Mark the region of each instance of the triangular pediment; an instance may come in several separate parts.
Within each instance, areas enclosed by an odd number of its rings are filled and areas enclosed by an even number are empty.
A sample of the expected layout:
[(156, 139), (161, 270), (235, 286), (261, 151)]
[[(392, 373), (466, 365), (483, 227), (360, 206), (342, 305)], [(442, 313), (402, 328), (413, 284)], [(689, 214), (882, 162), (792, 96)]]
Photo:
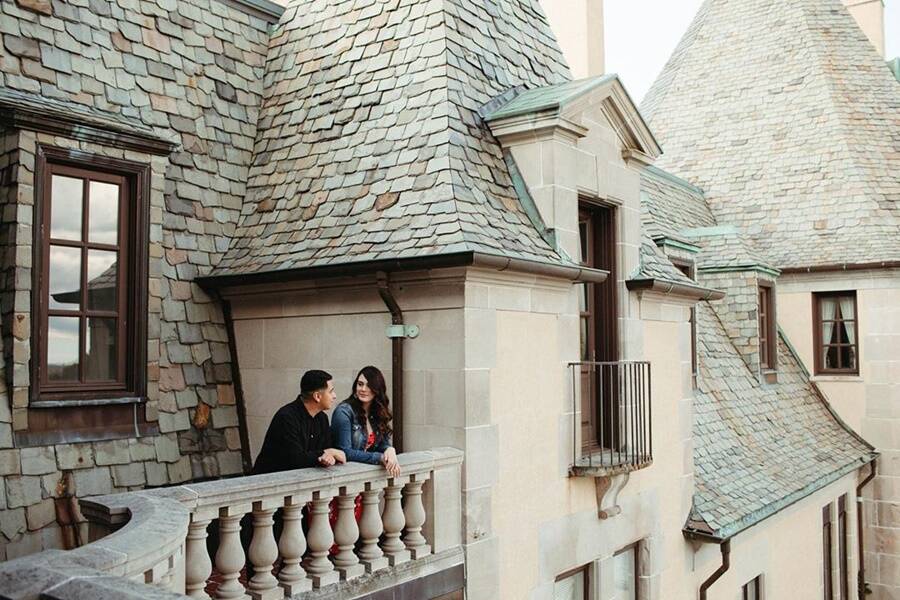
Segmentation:
[(652, 163), (663, 152), (617, 75), (610, 74), (565, 83), (513, 92), (495, 100), (482, 110), (483, 117), (497, 138), (513, 139), (519, 135), (533, 135), (538, 132), (556, 130), (575, 138), (584, 136), (591, 120), (589, 116), (600, 114), (614, 131), (622, 145), (624, 157), (646, 164)]

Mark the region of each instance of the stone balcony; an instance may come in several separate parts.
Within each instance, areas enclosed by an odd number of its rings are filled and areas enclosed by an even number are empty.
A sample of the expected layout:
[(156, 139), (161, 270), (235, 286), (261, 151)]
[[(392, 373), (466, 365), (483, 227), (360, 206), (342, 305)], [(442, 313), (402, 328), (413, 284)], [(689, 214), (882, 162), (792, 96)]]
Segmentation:
[[(317, 468), (215, 481), (91, 498), (80, 503), (90, 523), (92, 543), (72, 551), (49, 551), (0, 564), (0, 597), (15, 599), (36, 598), (62, 600), (197, 598), (273, 600), (284, 598), (380, 598), (400, 588), (418, 598), (461, 597), (463, 558), (461, 543), (461, 450), (445, 448), (399, 455), (403, 475), (391, 479), (381, 467), (353, 463), (327, 469)], [(284, 526), (277, 540), (273, 528), (276, 512)], [(355, 512), (357, 495), (362, 508), (358, 520)], [(333, 527), (329, 519), (330, 509), (338, 515)], [(212, 556), (209, 546), (218, 546)]]

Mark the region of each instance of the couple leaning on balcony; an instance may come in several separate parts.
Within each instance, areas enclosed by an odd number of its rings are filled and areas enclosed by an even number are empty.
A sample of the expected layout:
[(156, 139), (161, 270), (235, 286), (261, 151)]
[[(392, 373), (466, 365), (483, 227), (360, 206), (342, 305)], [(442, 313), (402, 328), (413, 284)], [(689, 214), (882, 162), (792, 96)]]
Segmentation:
[(391, 445), (391, 414), (384, 376), (375, 366), (367, 366), (360, 370), (354, 381), (352, 394), (334, 410), (330, 425), (325, 412), (331, 409), (337, 400), (332, 376), (325, 371), (313, 370), (305, 372), (301, 379), (299, 397), (276, 412), (267, 431), (264, 442), (253, 468), (253, 475), (318, 466), (329, 467), (349, 461), (383, 465), (391, 476), (399, 476), (400, 469), (395, 450)]

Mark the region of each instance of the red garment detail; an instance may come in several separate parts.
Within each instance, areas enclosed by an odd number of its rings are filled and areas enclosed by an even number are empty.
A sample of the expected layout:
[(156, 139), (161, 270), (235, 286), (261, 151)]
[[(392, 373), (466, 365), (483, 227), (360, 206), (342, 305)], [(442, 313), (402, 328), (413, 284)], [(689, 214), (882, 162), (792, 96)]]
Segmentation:
[[(336, 498), (333, 498), (329, 505), (329, 521), (333, 529), (337, 522), (338, 514)], [(361, 495), (358, 495), (355, 499), (354, 513), (357, 522), (361, 521), (362, 509)], [(365, 449), (367, 451), (374, 445), (376, 440), (374, 432), (370, 432), (367, 441)], [(329, 554), (333, 556), (338, 552), (336, 543), (330, 550)]]

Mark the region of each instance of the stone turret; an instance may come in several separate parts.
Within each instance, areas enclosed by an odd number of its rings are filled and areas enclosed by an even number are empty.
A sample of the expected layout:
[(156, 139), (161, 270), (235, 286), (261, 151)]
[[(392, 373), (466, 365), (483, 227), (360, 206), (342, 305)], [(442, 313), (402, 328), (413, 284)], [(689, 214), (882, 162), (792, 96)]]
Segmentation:
[(882, 57), (886, 56), (885, 53), (884, 0), (843, 0), (844, 4)]
[(541, 0), (541, 5), (544, 10), (571, 69), (573, 77), (577, 79), (601, 75), (605, 72), (603, 0)]

